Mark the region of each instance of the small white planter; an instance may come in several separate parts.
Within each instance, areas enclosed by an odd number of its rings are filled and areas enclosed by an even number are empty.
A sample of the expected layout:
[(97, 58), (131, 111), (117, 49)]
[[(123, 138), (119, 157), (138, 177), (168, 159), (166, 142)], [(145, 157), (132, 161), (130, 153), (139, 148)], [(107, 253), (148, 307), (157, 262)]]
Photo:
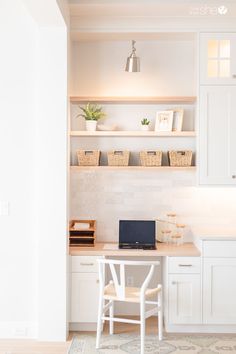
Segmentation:
[(141, 125), (141, 130), (144, 131), (149, 131), (149, 125)]
[(86, 130), (89, 131), (96, 131), (97, 123), (97, 121), (93, 120), (86, 120)]

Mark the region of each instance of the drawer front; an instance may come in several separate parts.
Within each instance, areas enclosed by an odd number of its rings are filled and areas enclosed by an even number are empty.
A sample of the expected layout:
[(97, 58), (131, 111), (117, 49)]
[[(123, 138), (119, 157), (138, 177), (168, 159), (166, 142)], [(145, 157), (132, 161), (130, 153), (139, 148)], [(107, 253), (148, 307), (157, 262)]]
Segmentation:
[(71, 256), (71, 272), (91, 273), (98, 273), (98, 264), (97, 259), (102, 258), (104, 258), (101, 256)]
[(200, 273), (201, 264), (200, 259), (200, 257), (169, 257), (169, 273), (182, 274), (193, 273), (191, 274)]
[(236, 241), (224, 241), (218, 240), (220, 241), (203, 241), (203, 256), (206, 257), (236, 257)]

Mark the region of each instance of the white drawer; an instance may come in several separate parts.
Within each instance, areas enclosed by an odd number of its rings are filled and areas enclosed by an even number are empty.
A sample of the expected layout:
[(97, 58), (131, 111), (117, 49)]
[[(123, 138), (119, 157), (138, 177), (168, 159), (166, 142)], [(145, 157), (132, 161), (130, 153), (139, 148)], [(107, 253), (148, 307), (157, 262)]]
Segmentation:
[(83, 272), (90, 273), (98, 273), (98, 264), (97, 259), (102, 258), (104, 257), (100, 256), (71, 256), (71, 272), (80, 272), (85, 273)]
[(223, 241), (222, 240), (216, 241), (217, 240), (211, 241), (206, 240), (208, 241), (203, 241), (203, 256), (206, 257), (236, 257), (236, 241), (227, 240)]
[(194, 274), (195, 273), (200, 273), (201, 264), (200, 259), (200, 257), (169, 257), (169, 273), (183, 274), (190, 273)]

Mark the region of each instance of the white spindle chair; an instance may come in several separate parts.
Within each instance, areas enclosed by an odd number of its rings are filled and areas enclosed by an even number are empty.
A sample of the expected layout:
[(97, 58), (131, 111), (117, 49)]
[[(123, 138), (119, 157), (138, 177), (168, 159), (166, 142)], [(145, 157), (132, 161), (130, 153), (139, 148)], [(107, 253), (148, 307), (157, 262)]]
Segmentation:
[[(106, 259), (98, 259), (99, 265), (99, 278), (100, 286), (97, 331), (96, 348), (100, 348), (100, 340), (101, 336), (102, 322), (108, 320), (109, 322), (109, 328), (110, 334), (113, 334), (114, 328), (114, 322), (123, 322), (127, 323), (140, 324), (141, 346), (140, 354), (144, 354), (145, 338), (145, 320), (158, 312), (158, 330), (159, 340), (162, 340), (162, 327), (163, 323), (162, 304), (162, 287), (159, 283), (155, 289), (148, 289), (148, 286), (153, 275), (155, 266), (161, 265), (159, 261), (135, 261)], [(150, 269), (145, 279), (140, 288), (130, 287), (125, 287), (125, 266), (149, 266)], [(134, 320), (114, 317), (114, 301), (120, 301), (136, 303), (140, 303), (140, 320)], [(112, 277), (113, 280), (108, 283), (110, 284), (105, 285), (105, 266), (107, 266), (109, 265)], [(154, 305), (154, 307), (146, 312), (145, 308), (145, 304)], [(105, 313), (109, 308), (109, 317), (106, 317)], [(107, 305), (104, 301), (108, 301)], [(119, 280), (118, 281), (118, 275), (119, 273)]]

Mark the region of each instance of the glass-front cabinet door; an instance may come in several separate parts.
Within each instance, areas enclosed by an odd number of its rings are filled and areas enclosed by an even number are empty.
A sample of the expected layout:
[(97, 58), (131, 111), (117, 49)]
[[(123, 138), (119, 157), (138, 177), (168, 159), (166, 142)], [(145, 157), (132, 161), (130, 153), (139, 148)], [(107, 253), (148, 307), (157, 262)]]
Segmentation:
[(200, 84), (212, 85), (213, 84), (219, 85), (221, 84), (225, 85), (229, 84), (236, 85), (236, 33), (205, 33), (200, 35)]

